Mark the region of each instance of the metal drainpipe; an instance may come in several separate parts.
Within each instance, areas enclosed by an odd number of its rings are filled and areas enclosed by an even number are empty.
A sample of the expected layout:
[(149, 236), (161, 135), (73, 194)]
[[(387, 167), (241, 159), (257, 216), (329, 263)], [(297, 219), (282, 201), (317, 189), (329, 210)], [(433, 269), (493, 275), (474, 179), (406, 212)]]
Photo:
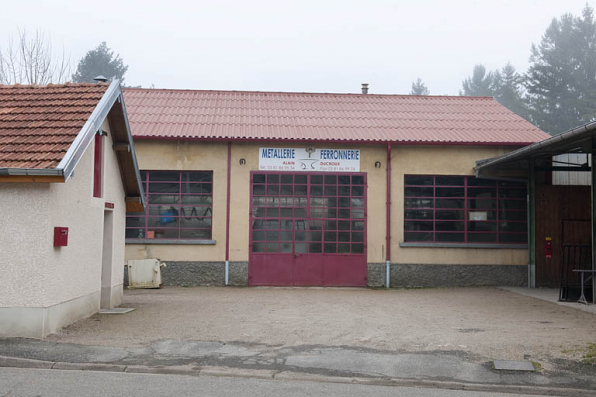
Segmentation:
[(391, 251), (390, 247), (391, 239), (391, 145), (389, 142), (387, 145), (387, 187), (386, 222), (386, 288), (389, 289), (390, 287), (390, 278), (391, 256)]
[(230, 198), (231, 194), (230, 190), (231, 186), (231, 149), (232, 143), (230, 140), (228, 143), (227, 170), (227, 196), (226, 200), (227, 204), (226, 211), (226, 236), (225, 259), (225, 285), (227, 286), (229, 283), (229, 243), (230, 221)]

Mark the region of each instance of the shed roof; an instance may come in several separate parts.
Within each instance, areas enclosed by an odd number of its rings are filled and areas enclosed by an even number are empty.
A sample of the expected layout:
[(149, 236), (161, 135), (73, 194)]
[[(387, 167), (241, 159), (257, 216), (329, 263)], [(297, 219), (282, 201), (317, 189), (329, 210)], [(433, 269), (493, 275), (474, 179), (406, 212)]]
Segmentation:
[(27, 168), (50, 169), (56, 168), (77, 136), (108, 88), (109, 84), (101, 83), (97, 84), (73, 84), (38, 86), (26, 85), (0, 85), (0, 168)]
[(360, 141), (379, 142), (524, 145), (545, 139), (549, 136), (530, 123), (513, 113), (490, 97), (432, 96), (268, 92), (180, 90), (166, 89), (134, 89), (126, 88), (124, 92), (134, 138), (175, 139), (324, 141)]
[(111, 83), (46, 85), (42, 86), (26, 85), (0, 86), (0, 180), (8, 182), (27, 180), (27, 181), (64, 182), (70, 177), (83, 154), (106, 119), (110, 121), (110, 128), (128, 207), (141, 208), (145, 203), (134, 147), (120, 85), (117, 80)]

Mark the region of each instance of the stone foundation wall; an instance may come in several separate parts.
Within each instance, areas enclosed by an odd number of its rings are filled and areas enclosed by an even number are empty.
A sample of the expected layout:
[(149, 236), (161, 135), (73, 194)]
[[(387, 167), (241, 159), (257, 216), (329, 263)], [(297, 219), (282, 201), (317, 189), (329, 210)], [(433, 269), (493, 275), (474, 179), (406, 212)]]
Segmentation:
[[(485, 286), (527, 286), (527, 266), (515, 265), (439, 265), (417, 264), (392, 264), (390, 271), (390, 287), (430, 287)], [(385, 287), (386, 263), (368, 263), (368, 287)]]
[[(391, 287), (438, 287), (493, 286), (527, 286), (527, 267), (518, 265), (462, 265), (392, 264), (390, 272)], [(162, 281), (165, 286), (225, 286), (225, 262), (178, 262), (166, 261), (166, 267), (162, 267)], [(248, 262), (229, 262), (229, 286), (248, 286)], [(386, 267), (385, 263), (368, 263), (367, 275), (369, 287), (385, 287)], [(124, 285), (128, 286), (127, 267), (124, 271)]]
[[(168, 286), (221, 286), (225, 285), (225, 262), (188, 262), (166, 261), (166, 266), (161, 268), (163, 285)], [(248, 262), (229, 262), (229, 285), (234, 286), (248, 286)], [(128, 280), (127, 269), (125, 266), (124, 285), (128, 287)]]

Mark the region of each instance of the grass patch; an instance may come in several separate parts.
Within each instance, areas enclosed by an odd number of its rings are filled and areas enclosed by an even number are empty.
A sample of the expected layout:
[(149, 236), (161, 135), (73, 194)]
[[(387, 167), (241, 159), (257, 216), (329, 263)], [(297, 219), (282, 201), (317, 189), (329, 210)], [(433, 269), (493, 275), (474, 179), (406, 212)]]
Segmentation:
[(531, 362), (533, 365), (535, 369), (535, 371), (541, 371), (543, 368), (542, 364), (539, 362), (535, 361), (531, 361)]
[(596, 365), (596, 343), (589, 343), (586, 351), (583, 358), (583, 362), (586, 364), (591, 365)]

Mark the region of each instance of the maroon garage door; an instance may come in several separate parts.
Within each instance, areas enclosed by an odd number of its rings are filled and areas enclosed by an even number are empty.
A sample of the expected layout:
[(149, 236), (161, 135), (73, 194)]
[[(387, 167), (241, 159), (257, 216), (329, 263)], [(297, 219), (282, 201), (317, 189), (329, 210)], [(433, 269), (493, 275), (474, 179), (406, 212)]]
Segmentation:
[(249, 285), (293, 286), (366, 286), (367, 265), (366, 260), (366, 173), (309, 173), (261, 172), (253, 171), (251, 175), (251, 201), (249, 275)]

